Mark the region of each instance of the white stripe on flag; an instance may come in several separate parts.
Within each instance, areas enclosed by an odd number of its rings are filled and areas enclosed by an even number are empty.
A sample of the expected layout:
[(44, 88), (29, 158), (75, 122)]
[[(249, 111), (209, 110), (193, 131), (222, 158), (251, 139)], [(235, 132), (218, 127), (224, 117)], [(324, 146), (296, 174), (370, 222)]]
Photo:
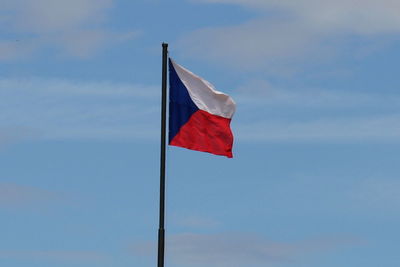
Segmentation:
[(193, 101), (199, 109), (209, 112), (211, 114), (219, 116), (226, 118), (232, 118), (236, 108), (236, 104), (231, 97), (223, 93), (216, 90), (212, 84), (200, 77), (194, 74), (188, 70), (178, 64), (171, 59), (171, 61), (179, 77), (188, 90), (190, 96)]

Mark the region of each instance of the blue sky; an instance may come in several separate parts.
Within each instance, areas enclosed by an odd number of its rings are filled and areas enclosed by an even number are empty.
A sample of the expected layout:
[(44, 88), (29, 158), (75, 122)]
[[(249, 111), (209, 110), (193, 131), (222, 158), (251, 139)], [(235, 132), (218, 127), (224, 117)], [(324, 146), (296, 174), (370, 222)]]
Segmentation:
[(264, 0), (147, 0), (127, 1), (105, 0), (1, 0), (0, 14), (0, 264), (9, 267), (32, 266), (96, 266), (155, 266), (158, 219), (159, 148), (161, 64), (161, 42), (168, 42), (171, 56), (180, 64), (213, 83), (217, 89), (231, 95), (237, 103), (237, 111), (232, 122), (235, 139), (233, 159), (172, 147), (167, 150), (167, 235), (166, 266), (184, 267), (293, 267), (381, 266), (398, 267), (400, 263), (398, 251), (400, 144), (400, 103), (398, 62), (400, 58), (400, 3), (390, 0), (282, 1)]

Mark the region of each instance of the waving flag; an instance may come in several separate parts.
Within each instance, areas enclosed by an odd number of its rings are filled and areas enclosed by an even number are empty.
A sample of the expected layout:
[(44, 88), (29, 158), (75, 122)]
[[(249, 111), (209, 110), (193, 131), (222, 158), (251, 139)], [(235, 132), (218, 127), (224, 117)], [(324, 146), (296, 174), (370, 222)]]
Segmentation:
[(169, 108), (169, 144), (173, 146), (183, 147), (188, 149), (212, 153), (213, 154), (226, 156), (232, 158), (233, 135), (230, 126), (231, 119), (235, 111), (236, 104), (231, 97), (218, 91), (207, 81), (187, 70), (170, 59), (169, 62), (169, 81), (170, 85)]

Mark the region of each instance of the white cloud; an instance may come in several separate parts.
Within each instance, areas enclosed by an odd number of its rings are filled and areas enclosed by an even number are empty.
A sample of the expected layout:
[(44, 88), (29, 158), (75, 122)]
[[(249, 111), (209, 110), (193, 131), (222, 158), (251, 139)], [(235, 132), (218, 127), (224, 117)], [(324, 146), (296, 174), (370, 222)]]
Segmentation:
[[(135, 140), (139, 139), (146, 140), (158, 138), (160, 100), (159, 87), (107, 82), (86, 82), (51, 79), (29, 78), (31, 79), (0, 79), (0, 98), (4, 101), (0, 102), (0, 130), (0, 145), (26, 139), (44, 139), (51, 140), (70, 139)], [(388, 95), (315, 89), (297, 90), (278, 89), (262, 81), (256, 81), (237, 89), (233, 96), (238, 104), (238, 111), (232, 122), (236, 140), (251, 142), (277, 141), (286, 142), (359, 142), (360, 140), (378, 142), (400, 142), (400, 115), (397, 111), (400, 104), (400, 97), (396, 94)]]
[(61, 0), (2, 0), (2, 9), (10, 12), (11, 14), (5, 18), (6, 20), (14, 29), (19, 31), (39, 34), (49, 32), (57, 32), (65, 30), (74, 29), (78, 28), (87, 23), (93, 24), (97, 24), (105, 19), (105, 11), (111, 7), (113, 0), (71, 0), (67, 1)]
[(61, 263), (63, 264), (68, 263), (72, 264), (81, 263), (104, 263), (105, 260), (108, 260), (108, 256), (104, 254), (94, 251), (85, 251), (63, 250), (0, 250), (0, 259), (9, 259), (28, 260), (31, 262), (42, 262)]
[(0, 102), (0, 107), (3, 111), (0, 115), (0, 127), (4, 129), (24, 129), (29, 132), (35, 133), (35, 138), (50, 139), (117, 139), (153, 138), (157, 135), (159, 111), (159, 88), (157, 87), (113, 83), (109, 82), (80, 82), (55, 79), (48, 79), (32, 78), (23, 80), (13, 79), (0, 79), (0, 98), (4, 101)]
[(31, 54), (37, 49), (37, 45), (34, 41), (30, 40), (26, 40), (23, 42), (18, 41), (20, 40), (2, 41), (0, 39), (0, 60), (4, 60), (21, 59)]
[(272, 263), (292, 261), (296, 249), (294, 245), (282, 243), (273, 242), (253, 236), (241, 235), (234, 234), (230, 235), (212, 235), (190, 234), (179, 234), (171, 237), (167, 242), (167, 252), (171, 260), (183, 266), (230, 266), (267, 266)]
[(304, 55), (311, 52), (318, 53), (322, 51), (323, 47), (317, 46), (317, 38), (312, 31), (304, 25), (297, 25), (292, 22), (280, 22), (263, 19), (249, 21), (240, 25), (200, 29), (189, 34), (179, 41), (179, 46), (182, 48), (184, 56), (189, 57), (200, 55), (202, 59), (206, 59), (219, 64), (222, 62), (234, 68), (244, 69), (252, 69), (260, 66), (267, 67), (272, 70), (281, 67), (282, 62), (301, 60)]
[(0, 128), (0, 148), (4, 146), (16, 143), (34, 139), (38, 137), (38, 133), (36, 132), (32, 129), (27, 127), (19, 126), (3, 127), (2, 125)]
[(238, 140), (244, 141), (257, 142), (263, 141), (272, 142), (280, 141), (281, 142), (361, 142), (400, 142), (400, 114), (396, 115), (392, 115), (376, 117), (367, 117), (369, 116), (350, 118), (345, 117), (339, 118), (304, 119), (279, 120), (275, 119), (260, 121), (252, 123), (241, 123), (236, 127)]
[(35, 52), (43, 49), (54, 48), (58, 49), (63, 53), (77, 57), (87, 57), (94, 53), (100, 48), (133, 38), (137, 36), (137, 32), (120, 33), (109, 31), (104, 28), (104, 24), (107, 20), (107, 12), (112, 8), (113, 0), (72, 0), (68, 1), (60, 0), (0, 0), (0, 11), (3, 15), (1, 28), (3, 32), (15, 37), (6, 39), (0, 40), (0, 59), (7, 59), (22, 58)]
[(77, 31), (72, 31), (59, 36), (54, 36), (48, 39), (48, 43), (52, 43), (57, 46), (63, 48), (65, 54), (81, 58), (85, 58), (91, 56), (100, 50), (107, 46), (114, 45), (136, 38), (140, 32), (134, 31), (123, 33), (118, 33), (110, 32), (102, 30), (75, 30)]
[(333, 1), (303, 0), (298, 1), (282, 0), (278, 1), (274, 0), (197, 0), (197, 2), (214, 3), (239, 4), (257, 11), (258, 17), (238, 25), (200, 29), (182, 38), (180, 45), (185, 51), (185, 56), (194, 57), (199, 55), (203, 58), (218, 63), (224, 62), (229, 66), (239, 68), (254, 68), (265, 67), (269, 70), (276, 70), (283, 67), (292, 68), (294, 63), (304, 62), (310, 62), (331, 57), (340, 52), (341, 43), (346, 42), (348, 37), (365, 38), (364, 45), (368, 45), (372, 41), (381, 41), (385, 35), (400, 34), (400, 19), (398, 15), (400, 8), (400, 3), (392, 0), (377, 1), (373, 0), (347, 0)]
[[(303, 261), (306, 256), (311, 256), (315, 253), (327, 252), (351, 245), (359, 245), (360, 241), (353, 238), (323, 238), (316, 240), (311, 240), (295, 242), (276, 242), (257, 236), (249, 234), (239, 234), (235, 233), (227, 234), (200, 234), (186, 233), (169, 236), (167, 236), (166, 247), (166, 257), (168, 261), (172, 262), (177, 266), (188, 266), (233, 267), (279, 266), (281, 264)], [(154, 249), (155, 245), (148, 243), (144, 244), (139, 244), (134, 247), (134, 253), (142, 255), (150, 255)]]
[(237, 140), (249, 142), (276, 142), (358, 142), (362, 141), (375, 142), (400, 142), (400, 115), (398, 111), (400, 106), (400, 95), (393, 93), (384, 94), (372, 92), (358, 91), (331, 90), (314, 88), (308, 89), (287, 89), (277, 88), (265, 81), (256, 80), (239, 87), (232, 95), (238, 105), (237, 112), (233, 120), (233, 126)]
[(353, 202), (358, 207), (366, 207), (369, 209), (373, 208), (388, 215), (387, 210), (394, 210), (399, 211), (400, 197), (398, 193), (400, 189), (400, 181), (396, 178), (382, 178), (365, 178), (358, 184), (356, 189), (352, 191), (350, 197)]
[(264, 80), (252, 80), (243, 85), (238, 87), (232, 95), (237, 100), (238, 104), (248, 107), (266, 108), (271, 107), (292, 107), (330, 109), (341, 109), (345, 108), (350, 109), (362, 108), (387, 107), (393, 106), (396, 107), (400, 106), (400, 96), (397, 94), (380, 94), (372, 92), (337, 90), (330, 90), (318, 88), (292, 89), (278, 88)]
[(220, 225), (220, 222), (211, 218), (203, 217), (205, 216), (187, 215), (189, 214), (181, 215), (175, 214), (174, 216), (173, 214), (171, 220), (173, 224), (179, 225), (179, 226), (193, 229), (196, 228), (214, 228)]
[(35, 187), (15, 184), (11, 183), (0, 182), (0, 207), (30, 207), (33, 205), (44, 205), (52, 203), (56, 200), (60, 199), (62, 195), (53, 192)]
[(274, 10), (276, 14), (280, 14), (286, 18), (290, 17), (318, 31), (344, 31), (363, 34), (398, 33), (400, 30), (400, 19), (397, 14), (400, 10), (400, 5), (399, 1), (387, 0), (378, 1), (374, 0), (343, 0), (333, 1), (303, 0), (294, 1), (286, 0), (197, 0), (197, 2), (236, 4), (255, 9), (262, 10)]

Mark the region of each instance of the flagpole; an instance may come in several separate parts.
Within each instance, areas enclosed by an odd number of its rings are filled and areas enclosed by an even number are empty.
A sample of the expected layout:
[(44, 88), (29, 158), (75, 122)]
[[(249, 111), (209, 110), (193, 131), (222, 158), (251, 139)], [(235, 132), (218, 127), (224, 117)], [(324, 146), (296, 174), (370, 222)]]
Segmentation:
[(159, 219), (158, 242), (158, 267), (164, 267), (165, 233), (164, 225), (165, 223), (165, 169), (166, 147), (166, 116), (167, 94), (167, 69), (168, 47), (168, 43), (162, 43), (162, 86), (161, 121), (161, 140), (160, 163), (160, 202)]

